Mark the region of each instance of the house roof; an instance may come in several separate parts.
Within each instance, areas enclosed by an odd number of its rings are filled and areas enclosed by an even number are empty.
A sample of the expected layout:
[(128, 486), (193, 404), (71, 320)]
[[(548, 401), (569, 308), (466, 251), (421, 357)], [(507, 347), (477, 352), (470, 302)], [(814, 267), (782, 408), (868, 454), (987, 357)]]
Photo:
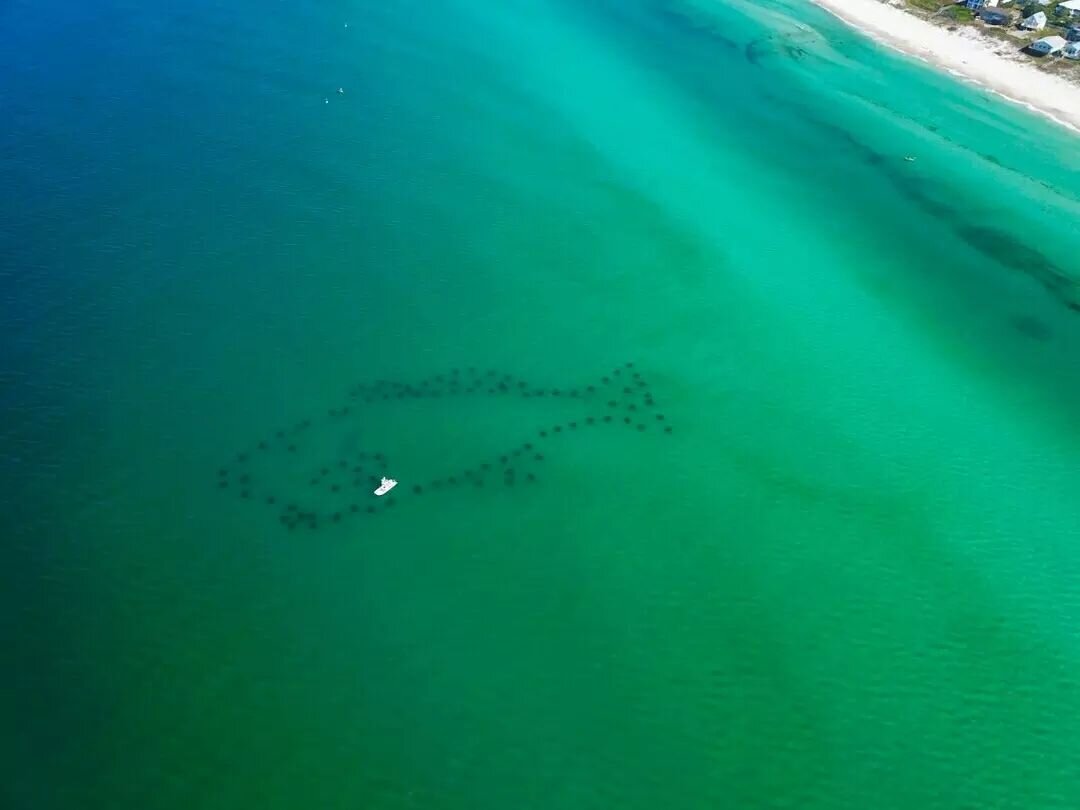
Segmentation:
[(1065, 2), (1061, 2), (1058, 7), (1060, 8), (1064, 8), (1071, 11), (1080, 11), (1080, 0), (1066, 0)]
[(1067, 44), (1065, 38), (1055, 35), (1054, 35), (1041, 38), (1032, 43), (1032, 45), (1044, 44), (1052, 48), (1062, 48)]

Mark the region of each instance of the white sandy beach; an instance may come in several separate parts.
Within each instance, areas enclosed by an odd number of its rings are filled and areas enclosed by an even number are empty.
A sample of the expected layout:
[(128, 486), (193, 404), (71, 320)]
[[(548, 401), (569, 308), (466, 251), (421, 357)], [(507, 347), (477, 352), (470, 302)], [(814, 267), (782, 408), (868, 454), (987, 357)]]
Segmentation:
[(920, 58), (982, 86), (1080, 132), (1080, 86), (1062, 78), (1045, 73), (1030, 63), (1030, 58), (1016, 52), (1020, 44), (1005, 43), (985, 37), (970, 29), (950, 31), (878, 0), (812, 0), (845, 22), (884, 43), (913, 56)]

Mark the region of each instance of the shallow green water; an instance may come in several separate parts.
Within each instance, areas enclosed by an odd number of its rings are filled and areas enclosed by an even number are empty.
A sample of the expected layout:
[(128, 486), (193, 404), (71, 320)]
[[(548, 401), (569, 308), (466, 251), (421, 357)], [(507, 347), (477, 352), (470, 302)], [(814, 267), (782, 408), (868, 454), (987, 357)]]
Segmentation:
[[(1080, 341), (1078, 154), (1074, 137), (1015, 108), (864, 42), (806, 3), (690, 0), (342, 3), (158, 10), (114, 0), (87, 12), (56, 2), (3, 8), (2, 100), (14, 124), (3, 132), (0, 177), (16, 193), (0, 205), (4, 318), (4, 643), (5, 807), (526, 807), (1075, 808), (1077, 727)], [(343, 461), (384, 472), (358, 453), (382, 452), (401, 485), (390, 508), (344, 478), (339, 493), (309, 479)], [(463, 384), (474, 368), (531, 397)], [(288, 502), (318, 515), (316, 529), (281, 522)], [(395, 396), (425, 379), (441, 397)]]

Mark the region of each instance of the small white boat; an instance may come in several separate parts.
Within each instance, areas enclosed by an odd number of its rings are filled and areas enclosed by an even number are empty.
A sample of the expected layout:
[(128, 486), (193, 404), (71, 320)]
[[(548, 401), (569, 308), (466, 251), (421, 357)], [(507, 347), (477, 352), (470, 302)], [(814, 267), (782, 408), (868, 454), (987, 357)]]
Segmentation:
[(905, 156), (904, 160), (908, 162), (914, 162), (917, 158), (913, 156)]
[(337, 93), (340, 94), (344, 94), (345, 92), (342, 86), (337, 89)]
[(377, 496), (381, 496), (385, 494), (395, 487), (398, 483), (396, 480), (383, 477), (379, 487), (373, 492)]

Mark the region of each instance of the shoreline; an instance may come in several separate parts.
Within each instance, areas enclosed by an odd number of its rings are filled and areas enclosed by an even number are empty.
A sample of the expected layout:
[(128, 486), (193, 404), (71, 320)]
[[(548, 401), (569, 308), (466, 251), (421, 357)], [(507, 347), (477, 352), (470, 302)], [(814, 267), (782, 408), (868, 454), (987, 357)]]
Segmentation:
[(1023, 61), (1024, 57), (1010, 52), (1007, 46), (969, 29), (951, 31), (879, 0), (811, 0), (817, 5), (852, 28), (880, 43), (919, 59), (1047, 118), (1080, 134), (1080, 86), (1057, 76), (1051, 75)]

